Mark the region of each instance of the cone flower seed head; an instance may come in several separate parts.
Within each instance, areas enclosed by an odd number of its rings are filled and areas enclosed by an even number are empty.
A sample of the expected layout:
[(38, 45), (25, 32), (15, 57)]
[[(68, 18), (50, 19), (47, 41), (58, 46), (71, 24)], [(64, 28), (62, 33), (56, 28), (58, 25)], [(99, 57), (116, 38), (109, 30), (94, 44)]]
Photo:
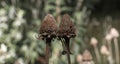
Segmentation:
[(76, 30), (72, 21), (70, 18), (71, 17), (67, 14), (64, 14), (61, 22), (59, 28), (58, 32), (58, 36), (64, 37), (65, 36), (69, 37), (67, 38), (75, 37), (76, 33), (75, 35)]
[(107, 47), (104, 45), (102, 45), (100, 50), (101, 54), (109, 56), (108, 55), (110, 54)]
[(117, 29), (113, 28), (111, 28), (110, 33), (114, 38), (115, 38), (119, 37), (119, 33)]
[(87, 50), (85, 50), (83, 54), (83, 61), (92, 61), (92, 57), (91, 53)]
[(92, 37), (90, 43), (92, 44), (90, 45), (96, 46), (98, 42), (98, 40), (94, 37)]
[(39, 31), (40, 37), (45, 38), (55, 37), (57, 29), (57, 26), (56, 22), (54, 18), (51, 14), (48, 14), (44, 19), (40, 27)]

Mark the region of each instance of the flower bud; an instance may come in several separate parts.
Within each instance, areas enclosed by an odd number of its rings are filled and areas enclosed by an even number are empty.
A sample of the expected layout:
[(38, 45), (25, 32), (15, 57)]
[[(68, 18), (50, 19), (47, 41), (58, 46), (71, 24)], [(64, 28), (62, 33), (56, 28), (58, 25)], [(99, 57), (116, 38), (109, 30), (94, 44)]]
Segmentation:
[(98, 40), (94, 37), (92, 37), (90, 43), (92, 44), (90, 45), (96, 46), (98, 42)]
[(109, 55), (111, 53), (107, 50), (109, 49), (104, 45), (103, 45), (100, 50), (101, 54), (105, 55)]
[(110, 33), (114, 38), (115, 38), (119, 37), (119, 33), (117, 29), (113, 28), (111, 28)]
[(107, 34), (105, 37), (106, 40), (109, 41), (113, 38), (111, 34)]

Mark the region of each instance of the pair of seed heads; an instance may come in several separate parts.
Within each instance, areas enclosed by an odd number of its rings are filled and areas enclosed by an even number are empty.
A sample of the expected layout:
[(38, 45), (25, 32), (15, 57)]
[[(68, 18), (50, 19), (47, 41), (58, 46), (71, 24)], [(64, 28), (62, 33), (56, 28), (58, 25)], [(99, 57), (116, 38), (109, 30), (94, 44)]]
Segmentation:
[[(48, 14), (44, 19), (40, 27), (39, 34), (39, 38), (42, 39), (52, 39), (56, 37), (62, 41), (62, 43), (66, 46), (64, 47), (68, 47), (69, 54), (70, 52), (71, 54), (69, 47), (69, 42), (70, 38), (74, 38), (76, 36), (76, 32), (75, 34), (76, 30), (72, 21), (69, 15), (68, 14), (64, 14), (61, 22), (60, 23), (59, 27), (57, 27), (57, 23), (53, 16), (50, 14)], [(63, 54), (65, 54), (67, 50), (67, 49), (63, 51)]]

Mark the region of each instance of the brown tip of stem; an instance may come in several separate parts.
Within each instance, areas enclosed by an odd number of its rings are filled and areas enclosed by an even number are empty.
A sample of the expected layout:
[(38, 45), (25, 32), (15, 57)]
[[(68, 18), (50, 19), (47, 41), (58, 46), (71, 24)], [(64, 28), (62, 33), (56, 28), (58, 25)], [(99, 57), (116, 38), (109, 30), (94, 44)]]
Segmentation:
[(55, 36), (57, 29), (56, 21), (52, 15), (51, 14), (47, 14), (49, 15), (45, 16), (44, 20), (43, 20), (39, 30), (39, 34), (42, 35), (43, 38), (46, 37), (50, 38), (53, 34)]
[(69, 15), (68, 14), (64, 14), (62, 18), (62, 20), (59, 27), (58, 36), (64, 36), (68, 37), (68, 38), (76, 36), (75, 35), (75, 30), (76, 30), (72, 21)]

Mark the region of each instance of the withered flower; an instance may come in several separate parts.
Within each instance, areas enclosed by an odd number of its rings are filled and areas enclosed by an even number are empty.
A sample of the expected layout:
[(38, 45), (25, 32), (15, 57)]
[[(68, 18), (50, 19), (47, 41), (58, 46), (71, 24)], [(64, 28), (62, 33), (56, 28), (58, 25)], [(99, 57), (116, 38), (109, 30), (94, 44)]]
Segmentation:
[[(60, 40), (61, 38), (63, 45), (64, 43), (66, 48), (67, 46), (68, 48), (69, 53), (71, 53), (69, 48), (69, 42), (70, 38), (74, 38), (76, 36), (76, 32), (75, 34), (76, 30), (72, 21), (70, 18), (71, 17), (67, 14), (65, 14), (64, 16), (63, 14), (62, 20), (59, 26), (59, 29), (57, 34), (59, 38)], [(67, 53), (65, 51), (68, 51), (66, 50), (64, 51), (62, 52)], [(63, 42), (63, 41), (64, 38), (64, 41), (67, 41), (65, 42)]]
[(70, 62), (70, 55), (68, 54), (72, 53), (70, 51), (70, 38), (74, 38), (76, 35), (75, 31), (76, 33), (75, 29), (76, 30), (72, 21), (70, 18), (71, 17), (67, 14), (64, 14), (62, 18), (62, 20), (59, 26), (59, 29), (57, 35), (60, 40), (61, 40), (63, 45), (65, 45), (65, 50), (63, 52), (65, 55), (67, 52), (68, 60), (68, 64), (72, 64)]
[(75, 34), (76, 30), (72, 21), (69, 15), (68, 14), (64, 14), (66, 15), (63, 15), (62, 20), (59, 27), (58, 36), (61, 38), (70, 38), (75, 37), (76, 33)]
[(48, 14), (44, 19), (40, 27), (39, 34), (40, 34), (40, 38), (44, 39), (49, 38), (54, 38), (56, 35), (57, 27), (56, 22), (54, 18), (51, 14)]
[(51, 46), (51, 40), (56, 37), (56, 35), (57, 27), (56, 22), (54, 18), (51, 14), (48, 14), (44, 19), (40, 27), (39, 33), (39, 37), (41, 40), (41, 38), (46, 41), (46, 63), (44, 64), (49, 64), (49, 54)]

